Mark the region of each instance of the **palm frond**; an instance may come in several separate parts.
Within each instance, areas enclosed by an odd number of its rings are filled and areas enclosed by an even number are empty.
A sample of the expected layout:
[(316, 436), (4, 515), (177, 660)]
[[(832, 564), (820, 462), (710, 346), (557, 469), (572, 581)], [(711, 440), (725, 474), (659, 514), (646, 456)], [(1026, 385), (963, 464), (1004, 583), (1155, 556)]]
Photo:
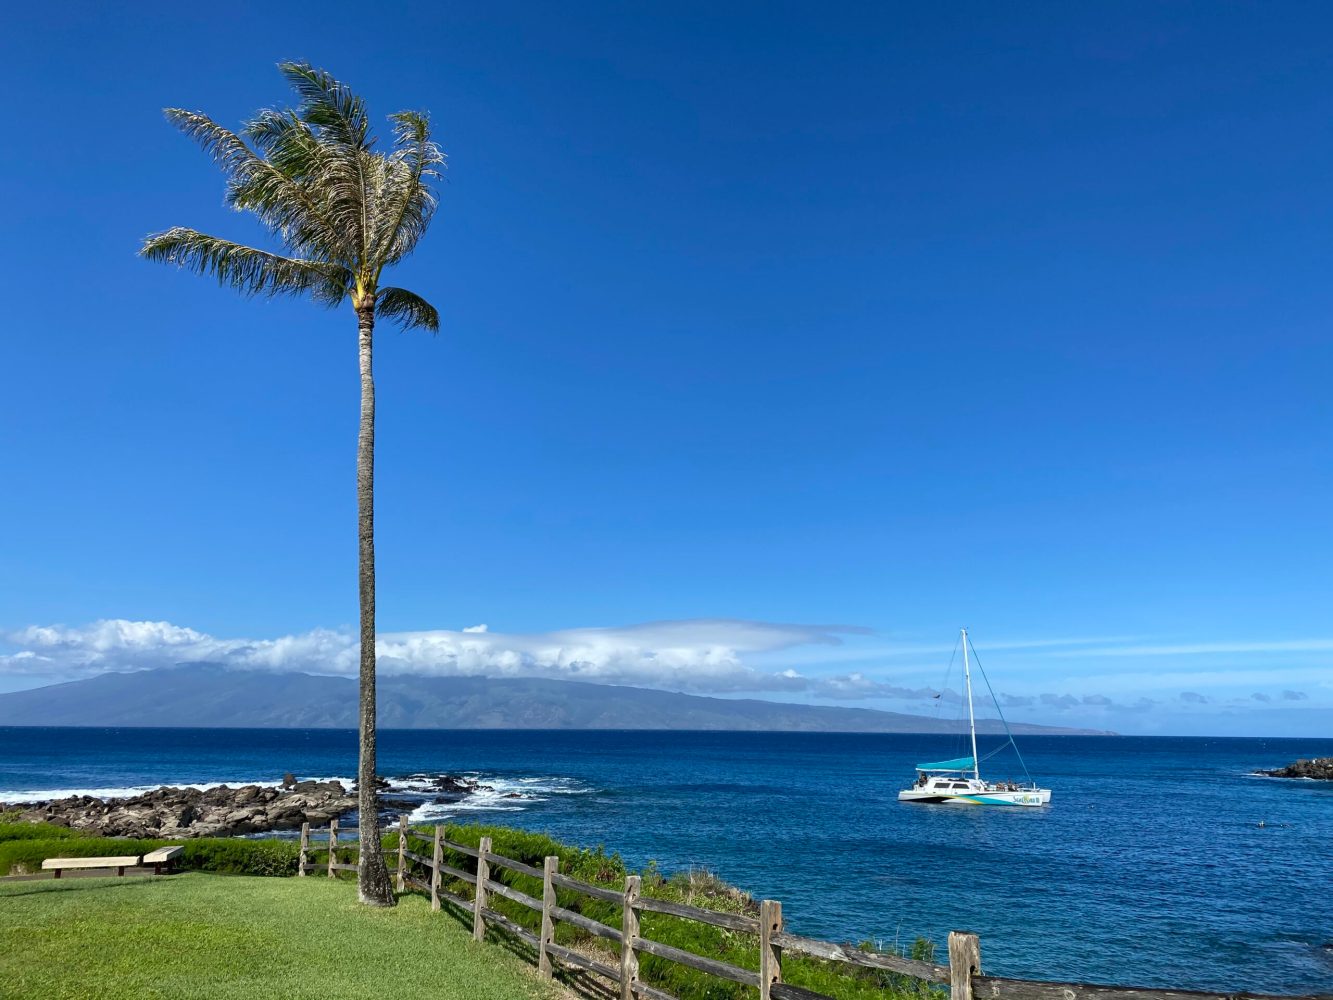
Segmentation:
[(397, 323), (404, 329), (423, 328), (433, 332), (439, 332), (439, 315), (435, 307), (419, 296), (407, 290), (395, 287), (388, 287), (380, 290), (377, 297), (377, 313)]
[(251, 149), (240, 136), (219, 125), (203, 113), (171, 108), (165, 110), (165, 116), (185, 134), (196, 141), (218, 163), (228, 177), (227, 202), (233, 208), (252, 211), (295, 252), (303, 254), (318, 247), (317, 256), (328, 256), (328, 247), (339, 242), (337, 233), (321, 215), (318, 205), (298, 179)]
[(370, 269), (376, 270), (377, 251), (377, 235), (384, 224), (382, 220), (389, 208), (387, 201), (387, 187), (389, 179), (389, 165), (386, 157), (369, 151), (363, 151), (359, 157), (364, 196), (362, 208), (362, 218), (365, 229), (365, 262)]
[(219, 125), (204, 113), (175, 108), (165, 108), (163, 115), (184, 134), (198, 143), (229, 177), (240, 171), (246, 171), (262, 161), (237, 134)]
[(244, 126), (244, 134), (274, 167), (299, 183), (317, 172), (321, 152), (317, 138), (306, 124), (292, 110), (263, 109)]
[[(346, 261), (354, 255), (355, 241), (351, 241), (332, 210), (330, 186), (324, 181), (330, 167), (326, 149), (302, 121), (290, 112), (263, 110), (245, 126), (245, 134), (262, 154), (267, 173), (256, 172), (243, 183), (234, 184), (228, 191), (228, 202), (233, 208), (253, 210), (274, 228), (281, 229), (284, 241), (294, 252), (328, 260)], [(302, 206), (304, 218), (298, 220), (270, 219), (266, 214), (278, 194), (285, 198), (288, 194)]]
[[(301, 188), (312, 207), (312, 211), (325, 225), (330, 235), (329, 243), (315, 255), (357, 266), (364, 255), (363, 226), (365, 191), (361, 160), (374, 154), (345, 147), (323, 139), (295, 113), (290, 111), (264, 110), (246, 125), (245, 133), (277, 171), (291, 179)], [(307, 254), (312, 250), (303, 244), (298, 250)]]
[(422, 113), (406, 111), (390, 116), (395, 132), (395, 151), (386, 161), (386, 183), (385, 197), (389, 207), (377, 232), (376, 257), (380, 267), (394, 263), (411, 253), (427, 229), (438, 203), (430, 182), (440, 178), (446, 160), (445, 155), (431, 139), (429, 117)]
[(355, 248), (351, 262), (358, 270), (366, 266), (371, 255), (371, 233), (369, 218), (372, 210), (366, 165), (374, 141), (369, 135), (369, 123), (363, 100), (329, 74), (304, 62), (280, 63), (279, 68), (303, 100), (296, 114), (317, 139), (321, 150), (319, 175), (310, 181), (324, 192), (325, 213), (332, 225), (347, 236), (347, 245)]
[(346, 85), (339, 82), (330, 74), (303, 61), (279, 63), (279, 69), (302, 99), (300, 118), (327, 133), (330, 138), (349, 147), (358, 149), (368, 147), (369, 122), (364, 101)]
[(331, 143), (324, 140), (294, 111), (267, 109), (259, 112), (245, 127), (245, 135), (274, 167), (286, 176), (310, 190), (318, 189), (321, 177), (328, 171), (331, 162), (338, 159)]
[(316, 300), (329, 305), (337, 305), (346, 296), (351, 277), (346, 268), (326, 262), (288, 258), (181, 227), (177, 227), (146, 238), (139, 254), (147, 259), (173, 264), (196, 273), (215, 277), (221, 285), (252, 295), (267, 295), (310, 293)]

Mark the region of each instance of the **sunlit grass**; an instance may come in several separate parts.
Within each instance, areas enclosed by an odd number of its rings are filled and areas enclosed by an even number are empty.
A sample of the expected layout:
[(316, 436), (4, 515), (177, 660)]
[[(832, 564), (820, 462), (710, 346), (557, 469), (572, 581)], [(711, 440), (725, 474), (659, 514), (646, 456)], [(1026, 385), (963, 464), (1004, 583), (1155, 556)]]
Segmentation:
[(0, 884), (0, 995), (28, 1000), (143, 998), (170, 1000), (253, 1000), (410, 997), (455, 1000), (538, 1000), (556, 995), (520, 960), (492, 944), (475, 944), (461, 924), (432, 913), (421, 897), (405, 897), (395, 909), (374, 909), (357, 903), (354, 887), (340, 880), (236, 877), (192, 873), (168, 878), (104, 878)]

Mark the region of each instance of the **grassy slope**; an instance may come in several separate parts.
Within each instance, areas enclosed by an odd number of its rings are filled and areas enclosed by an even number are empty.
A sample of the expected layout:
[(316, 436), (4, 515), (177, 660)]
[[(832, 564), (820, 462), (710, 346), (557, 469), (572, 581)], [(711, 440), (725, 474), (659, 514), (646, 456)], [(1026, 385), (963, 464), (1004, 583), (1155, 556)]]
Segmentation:
[[(483, 834), (492, 837), (495, 852), (540, 869), (544, 856), (558, 855), (562, 873), (608, 888), (622, 890), (627, 872), (619, 856), (560, 844), (546, 835), (508, 828), (449, 825), (445, 832), (447, 840), (475, 847)], [(787, 955), (782, 965), (785, 981), (843, 1000), (937, 1000), (943, 992), (899, 975)], [(164, 842), (101, 839), (46, 825), (0, 822), (0, 870), (38, 870), (43, 857), (86, 856), (146, 851)], [(202, 838), (184, 841), (183, 868), (240, 875), (279, 875), (295, 873), (297, 845), (291, 841)], [(642, 915), (643, 933), (651, 939), (754, 971), (758, 969), (758, 938), (655, 913)], [(644, 894), (726, 912), (757, 915), (758, 906), (748, 895), (704, 872), (680, 872), (666, 879), (652, 866), (642, 874)], [(685, 1000), (751, 1000), (756, 991), (650, 955), (642, 955), (639, 970), (644, 980)], [(617, 928), (621, 922), (620, 906), (561, 889), (557, 893), (559, 904)], [(556, 928), (556, 942), (599, 951), (611, 966), (619, 964), (616, 949), (563, 921)], [(489, 905), (535, 933), (539, 914), (493, 893)], [(492, 877), (540, 899), (542, 881), (493, 866)], [(413, 830), (412, 850), (427, 857), (432, 852), (429, 829)], [(473, 870), (472, 858), (446, 850), (445, 860), (456, 867)], [(910, 948), (911, 957), (933, 960), (933, 947), (920, 940)], [(469, 885), (446, 878), (444, 888), (466, 898), (472, 894)], [(448, 906), (441, 918), (455, 927), (471, 921)], [(386, 854), (396, 855), (398, 834), (390, 832), (384, 838)], [(326, 851), (314, 845), (310, 855), (317, 864), (327, 859)], [(418, 877), (425, 879), (425, 873), (413, 862)], [(1, 977), (6, 963), (0, 957)], [(256, 895), (256, 904), (268, 897)], [(6, 995), (0, 978), (0, 996)]]
[(323, 878), (279, 879), (191, 874), (166, 879), (80, 879), (0, 885), (0, 996), (32, 999), (155, 998), (174, 1000), (381, 998), (391, 996), (472, 1000), (542, 1000), (558, 996), (519, 960), (492, 945), (476, 945), (458, 922), (431, 915), (427, 901), (408, 896), (392, 911), (360, 906), (350, 885)]

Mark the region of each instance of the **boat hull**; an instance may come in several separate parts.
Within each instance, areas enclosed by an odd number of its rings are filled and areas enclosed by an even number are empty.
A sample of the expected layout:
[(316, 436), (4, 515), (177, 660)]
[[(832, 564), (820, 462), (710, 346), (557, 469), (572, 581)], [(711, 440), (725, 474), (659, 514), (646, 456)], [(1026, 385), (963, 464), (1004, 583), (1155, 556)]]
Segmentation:
[(1015, 791), (1001, 790), (986, 790), (949, 792), (935, 789), (913, 788), (899, 791), (898, 801), (925, 804), (972, 805), (1018, 807), (1036, 807), (1049, 805), (1052, 792), (1048, 789), (1028, 789)]

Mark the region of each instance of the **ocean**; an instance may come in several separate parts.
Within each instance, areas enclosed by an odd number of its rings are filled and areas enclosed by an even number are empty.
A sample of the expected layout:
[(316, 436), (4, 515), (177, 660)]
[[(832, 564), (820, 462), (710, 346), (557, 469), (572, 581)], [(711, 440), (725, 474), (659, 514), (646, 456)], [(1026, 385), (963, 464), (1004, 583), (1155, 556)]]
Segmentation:
[[(416, 821), (475, 820), (549, 832), (560, 840), (617, 851), (634, 868), (655, 860), (664, 872), (702, 865), (760, 898), (780, 899), (791, 931), (831, 940), (906, 944), (921, 936), (942, 944), (951, 928), (979, 933), (986, 972), (1015, 977), (1271, 993), (1333, 991), (1333, 783), (1255, 777), (1250, 772), (1311, 756), (1333, 756), (1333, 740), (1135, 737), (1024, 737), (1019, 744), (1033, 777), (1053, 790), (1053, 804), (1044, 810), (901, 805), (895, 794), (912, 779), (914, 762), (957, 756), (958, 737), (872, 734), (386, 730), (380, 734), (380, 771), (402, 789), (421, 788), (419, 775), (467, 774), (494, 788), (457, 805), (419, 804)], [(0, 728), (0, 802), (78, 794), (122, 795), (164, 784), (278, 782), (284, 773), (351, 780), (357, 756), (354, 732), (333, 730), (101, 729)], [(987, 764), (990, 779), (1022, 776), (1010, 753)]]

